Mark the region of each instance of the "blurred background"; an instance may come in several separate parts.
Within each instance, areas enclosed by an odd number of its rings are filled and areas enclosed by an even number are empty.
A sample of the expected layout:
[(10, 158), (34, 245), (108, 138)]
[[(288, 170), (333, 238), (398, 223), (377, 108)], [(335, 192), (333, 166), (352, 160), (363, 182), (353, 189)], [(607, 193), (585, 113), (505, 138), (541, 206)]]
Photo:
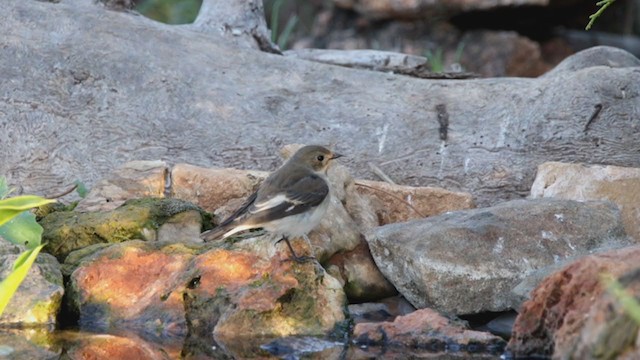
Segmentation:
[[(483, 77), (511, 76), (532, 77), (539, 76), (576, 51), (596, 45), (608, 45), (623, 48), (640, 58), (640, 0), (617, 0), (599, 16), (591, 30), (585, 31), (590, 15), (599, 10), (595, 0), (264, 0), (264, 6), (267, 23), (272, 31), (272, 39), (282, 50), (308, 48), (341, 49), (370, 49), (392, 51), (427, 57), (432, 71), (466, 71), (476, 73)], [(170, 24), (192, 23), (197, 15), (202, 0), (135, 0), (136, 10), (150, 18)]]

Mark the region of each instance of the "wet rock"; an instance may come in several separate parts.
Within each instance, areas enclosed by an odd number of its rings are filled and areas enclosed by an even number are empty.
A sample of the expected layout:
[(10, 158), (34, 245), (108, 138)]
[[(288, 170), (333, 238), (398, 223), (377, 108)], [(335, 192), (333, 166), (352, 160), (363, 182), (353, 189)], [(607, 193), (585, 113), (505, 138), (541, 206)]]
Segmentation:
[(436, 352), (492, 353), (499, 354), (507, 343), (502, 338), (488, 333), (470, 330), (463, 324), (449, 320), (432, 309), (421, 309), (406, 315), (398, 316), (393, 322), (371, 323), (359, 323), (354, 326), (353, 338), (356, 345), (369, 347), (374, 346), (386, 347), (384, 349), (392, 349), (391, 353), (401, 350), (406, 354), (416, 350), (420, 351), (429, 350)]
[(531, 198), (537, 198), (541, 197), (567, 199), (580, 201), (593, 200), (607, 200), (616, 204), (620, 209), (626, 232), (640, 242), (640, 168), (634, 168), (611, 166), (564, 163), (556, 162), (548, 162), (539, 166), (536, 178), (531, 189)]
[(345, 320), (344, 310), (346, 298), (339, 282), (325, 272), (320, 265), (312, 261), (301, 264), (285, 260), (289, 257), (287, 248), (277, 248), (266, 242), (264, 238), (253, 238), (234, 243), (232, 252), (228, 246), (215, 248), (197, 257), (192, 264), (193, 276), (187, 281), (188, 285), (184, 295), (189, 329), (191, 335), (222, 343), (233, 340), (237, 336), (266, 336), (325, 335)]
[(451, 211), (475, 208), (474, 202), (471, 194), (467, 193), (450, 191), (442, 188), (432, 187), (415, 187), (392, 184), (376, 181), (358, 180), (355, 185), (356, 191), (370, 200), (378, 220), (378, 225), (383, 225), (427, 217)]
[[(615, 278), (637, 269), (640, 262), (640, 246), (637, 245), (583, 257), (545, 279), (531, 294), (531, 300), (524, 303), (516, 320), (508, 348), (515, 356), (552, 356), (556, 358), (569, 358), (578, 349), (585, 354), (602, 349), (602, 344), (617, 345), (600, 354), (624, 353), (624, 342), (618, 342), (634, 332), (624, 333), (634, 329), (637, 335), (637, 324), (633, 325), (617, 310), (620, 304), (613, 304), (609, 296), (603, 294), (605, 288), (601, 279), (601, 274), (609, 274)], [(624, 281), (631, 290), (637, 289), (636, 275)]]
[[(51, 254), (40, 253), (23, 281), (0, 317), (0, 324), (7, 326), (32, 326), (55, 325), (57, 315), (60, 309), (64, 292), (63, 279), (58, 261)], [(24, 249), (9, 243), (0, 238), (0, 279), (5, 279), (12, 270), (16, 260)]]
[(425, 219), (383, 226), (366, 235), (374, 260), (385, 277), (417, 308), (432, 307), (444, 312), (458, 314), (469, 314), (488, 311), (503, 311), (512, 307), (511, 290), (530, 272), (569, 258), (578, 256), (600, 248), (629, 244), (617, 208), (609, 202), (580, 202), (565, 200), (540, 199), (510, 201), (493, 207), (453, 212)]
[(65, 271), (71, 271), (68, 286), (68, 308), (79, 317), (78, 323), (81, 329), (96, 332), (131, 330), (149, 338), (167, 339), (184, 337), (187, 332), (183, 301), (179, 288), (181, 276), (189, 269), (189, 262), (197, 252), (197, 248), (188, 247), (182, 244), (165, 244), (153, 242), (128, 241), (114, 245), (94, 247), (93, 252), (83, 249), (81, 256), (69, 255), (69, 261), (75, 264), (75, 269), (67, 267)]
[(355, 303), (369, 301), (373, 301), (392, 296), (397, 294), (397, 290), (393, 286), (382, 274), (378, 269), (370, 253), (367, 243), (362, 239), (359, 245), (353, 250), (338, 253), (332, 256), (325, 265), (326, 271), (340, 281), (350, 302)]
[[(196, 214), (186, 215), (180, 215), (186, 212), (197, 212), (203, 222), (208, 218), (198, 207), (190, 203), (176, 199), (156, 199), (149, 198), (130, 200), (112, 211), (80, 213), (73, 211), (51, 213), (39, 222), (44, 228), (42, 241), (48, 243), (43, 250), (53, 255), (61, 261), (72, 251), (97, 243), (115, 243), (133, 239), (154, 240), (159, 239), (158, 228), (167, 222), (175, 225), (168, 225), (160, 233), (168, 236), (170, 232), (169, 228), (173, 226), (175, 229), (177, 219), (171, 219), (175, 216), (183, 220), (185, 216), (191, 216), (190, 227), (192, 234), (197, 226), (194, 222), (197, 218)], [(189, 240), (189, 233), (184, 233), (182, 237), (170, 239), (174, 241), (180, 240), (199, 241), (197, 237)]]
[(53, 335), (53, 327), (41, 326), (25, 329), (9, 328), (0, 328), (0, 358), (5, 359), (60, 359), (62, 352), (62, 348)]
[(390, 322), (394, 320), (397, 316), (406, 315), (415, 311), (417, 309), (401, 296), (394, 296), (389, 298), (383, 299), (377, 302), (353, 304), (348, 305), (348, 311), (355, 324), (360, 323), (381, 322), (385, 321)]
[(314, 337), (286, 337), (274, 340), (266, 344), (261, 345), (261, 348), (267, 351), (271, 354), (279, 358), (288, 359), (297, 359), (301, 356), (312, 354), (314, 358), (323, 359), (339, 359), (343, 350), (344, 344), (340, 342), (332, 341)]
[(162, 344), (146, 341), (136, 334), (131, 332), (123, 332), (116, 334), (103, 334), (81, 333), (64, 332), (56, 336), (57, 342), (63, 346), (66, 358), (73, 359), (134, 359), (155, 360), (176, 359), (181, 357), (182, 346), (180, 342), (176, 342), (172, 343), (165, 340)]
[(121, 205), (127, 200), (135, 198), (150, 197), (163, 197), (168, 173), (168, 165), (162, 161), (157, 160), (155, 161), (131, 161), (126, 163), (101, 180), (92, 188), (85, 198), (80, 200), (75, 210), (80, 212), (103, 211), (108, 211), (113, 210)]
[(215, 344), (231, 345), (239, 337), (306, 335), (322, 336), (340, 325), (346, 319), (344, 314), (346, 298), (339, 282), (325, 272), (317, 262), (297, 263), (288, 260), (288, 249), (283, 246), (274, 246), (263, 237), (244, 239), (236, 243), (232, 240), (211, 244), (190, 244), (131, 241), (115, 244), (96, 244), (71, 253), (68, 257), (64, 268), (70, 279), (68, 286), (68, 306), (70, 313), (76, 315), (81, 329), (95, 332), (134, 331), (144, 338), (159, 341), (183, 339), (188, 335), (188, 342), (200, 344), (204, 341), (209, 348)]

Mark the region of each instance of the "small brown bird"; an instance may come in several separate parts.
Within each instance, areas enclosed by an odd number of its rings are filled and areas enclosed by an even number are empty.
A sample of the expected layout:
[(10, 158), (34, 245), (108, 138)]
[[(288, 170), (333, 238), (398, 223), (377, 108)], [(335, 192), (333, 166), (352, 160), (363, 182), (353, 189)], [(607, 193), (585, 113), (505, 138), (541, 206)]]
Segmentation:
[(227, 237), (243, 231), (261, 228), (282, 237), (286, 243), (292, 255), (292, 259), (298, 262), (310, 259), (310, 257), (301, 257), (296, 254), (289, 241), (290, 237), (304, 236), (318, 225), (326, 212), (330, 201), (330, 188), (326, 176), (326, 172), (331, 161), (342, 156), (329, 150), (323, 146), (312, 145), (301, 148), (277, 170), (270, 175), (261, 185), (257, 191), (247, 198), (244, 204), (217, 227), (200, 235), (206, 241)]

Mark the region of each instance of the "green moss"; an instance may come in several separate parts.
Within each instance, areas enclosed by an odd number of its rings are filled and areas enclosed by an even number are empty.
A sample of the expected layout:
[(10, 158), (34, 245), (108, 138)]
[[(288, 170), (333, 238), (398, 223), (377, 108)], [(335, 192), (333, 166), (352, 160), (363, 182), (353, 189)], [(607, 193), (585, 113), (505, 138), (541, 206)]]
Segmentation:
[(199, 212), (203, 218), (211, 218), (208, 214), (192, 203), (177, 199), (144, 198), (130, 200), (114, 210), (106, 212), (79, 213), (71, 211), (53, 212), (42, 219), (40, 223), (43, 227), (43, 241), (47, 243), (44, 251), (51, 253), (62, 262), (70, 252), (91, 245), (101, 243), (117, 243), (128, 240), (137, 239), (147, 240), (154, 239), (157, 229), (173, 216), (182, 212), (195, 210)]

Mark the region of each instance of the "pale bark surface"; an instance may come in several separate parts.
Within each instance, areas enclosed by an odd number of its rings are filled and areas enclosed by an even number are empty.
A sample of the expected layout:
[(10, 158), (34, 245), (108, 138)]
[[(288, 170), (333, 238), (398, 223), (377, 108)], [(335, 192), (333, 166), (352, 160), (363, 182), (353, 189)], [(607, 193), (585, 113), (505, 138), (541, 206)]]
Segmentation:
[(426, 80), (391, 74), (333, 66), (280, 56), (237, 45), (213, 31), (203, 32), (196, 25), (168, 26), (128, 12), (111, 11), (84, 1), (52, 3), (29, 0), (6, 0), (0, 15), (0, 171), (26, 192), (52, 194), (78, 178), (90, 186), (114, 169), (131, 160), (162, 160), (172, 164), (184, 162), (207, 167), (216, 166), (271, 170), (281, 163), (277, 149), (288, 143), (328, 143), (347, 156), (344, 161), (357, 177), (374, 178), (368, 163), (373, 163), (398, 184), (442, 187), (473, 192), (480, 206), (528, 194), (537, 166), (546, 161), (583, 162), (640, 167), (640, 62), (628, 53), (612, 48), (595, 48), (569, 58), (555, 70), (537, 79), (511, 78), (464, 80)]

